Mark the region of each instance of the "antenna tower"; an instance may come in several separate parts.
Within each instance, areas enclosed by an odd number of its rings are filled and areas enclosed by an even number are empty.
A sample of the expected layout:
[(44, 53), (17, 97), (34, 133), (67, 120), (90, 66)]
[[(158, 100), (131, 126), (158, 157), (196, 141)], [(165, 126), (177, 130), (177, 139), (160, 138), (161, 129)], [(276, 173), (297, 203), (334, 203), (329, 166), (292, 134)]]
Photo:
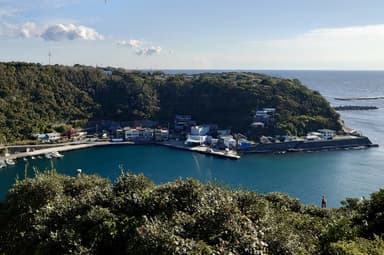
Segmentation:
[(49, 65), (51, 65), (51, 57), (52, 55), (50, 50), (48, 54), (49, 60)]

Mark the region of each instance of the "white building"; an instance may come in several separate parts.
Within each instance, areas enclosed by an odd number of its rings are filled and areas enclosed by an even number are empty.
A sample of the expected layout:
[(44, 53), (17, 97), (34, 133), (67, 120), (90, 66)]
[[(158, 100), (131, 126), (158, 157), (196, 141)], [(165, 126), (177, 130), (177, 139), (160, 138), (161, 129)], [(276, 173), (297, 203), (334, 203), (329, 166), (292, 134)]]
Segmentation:
[(224, 135), (219, 137), (219, 142), (225, 146), (225, 148), (235, 148), (236, 146), (236, 141), (233, 137), (232, 135)]
[(325, 129), (319, 129), (318, 132), (321, 133), (321, 134), (323, 138), (328, 140), (331, 139), (336, 136), (336, 132), (335, 130)]
[(192, 126), (191, 129), (191, 135), (198, 135), (203, 136), (208, 134), (210, 130), (210, 128), (211, 127), (203, 125), (205, 126)]
[(187, 139), (185, 142), (186, 145), (193, 146), (201, 145), (205, 143), (207, 139), (207, 136), (199, 135), (189, 135), (188, 134)]
[(51, 142), (59, 140), (61, 138), (61, 134), (60, 133), (52, 132), (53, 133), (39, 134), (36, 135), (37, 139), (43, 142)]
[(161, 141), (168, 140), (169, 138), (169, 130), (167, 129), (163, 129), (157, 128), (159, 129), (155, 129), (155, 140), (157, 141)]
[(138, 129), (126, 128), (124, 129), (125, 133), (125, 140), (138, 140), (140, 136), (140, 131)]
[(124, 136), (125, 140), (131, 140), (129, 141), (135, 140), (148, 141), (153, 139), (154, 134), (154, 130), (150, 128), (140, 128), (142, 127), (132, 128), (128, 127), (123, 129), (125, 134)]

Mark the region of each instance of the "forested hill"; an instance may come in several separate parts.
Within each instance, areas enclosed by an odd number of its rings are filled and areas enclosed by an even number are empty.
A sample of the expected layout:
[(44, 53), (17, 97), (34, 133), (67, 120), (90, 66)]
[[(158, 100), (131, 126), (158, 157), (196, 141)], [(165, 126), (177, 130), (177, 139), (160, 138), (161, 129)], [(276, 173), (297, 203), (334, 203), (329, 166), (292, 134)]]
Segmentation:
[(274, 125), (262, 132), (300, 134), (320, 128), (340, 129), (338, 115), (319, 93), (309, 90), (298, 81), (251, 73), (210, 73), (194, 75), (168, 75), (161, 72), (142, 72), (111, 68), (98, 68), (76, 65), (72, 67), (55, 65), (45, 66), (39, 64), (13, 63), (0, 63), (0, 137), (5, 137), (9, 141), (25, 139), (34, 133), (47, 132), (63, 124), (83, 125), (90, 120), (116, 120), (120, 121), (146, 119), (172, 121), (175, 114), (190, 114), (200, 123), (215, 123), (222, 127), (230, 127), (237, 131), (246, 132), (249, 128), (256, 110), (265, 107), (276, 108)]

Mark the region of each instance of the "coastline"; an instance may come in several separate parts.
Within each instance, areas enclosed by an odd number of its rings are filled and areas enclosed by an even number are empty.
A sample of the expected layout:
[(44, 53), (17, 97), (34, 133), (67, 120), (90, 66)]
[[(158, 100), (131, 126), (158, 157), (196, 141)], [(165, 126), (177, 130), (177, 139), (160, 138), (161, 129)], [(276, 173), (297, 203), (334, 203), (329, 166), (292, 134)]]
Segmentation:
[[(1, 155), (0, 160), (11, 159), (15, 160), (16, 159), (27, 157), (37, 156), (52, 152), (53, 151), (61, 152), (88, 148), (100, 146), (119, 145), (135, 145), (136, 143), (128, 141), (124, 142), (99, 141), (94, 141), (92, 142), (88, 141), (86, 142), (68, 143), (49, 145), (45, 146), (45, 148), (41, 149), (37, 149), (32, 151), (26, 152), (21, 152), (12, 154), (6, 157)], [(35, 147), (34, 145), (26, 146), (21, 146), (27, 148), (31, 147), (31, 148)], [(17, 147), (19, 146), (15, 146), (13, 147)], [(42, 146), (38, 146), (36, 147), (40, 147)]]
[(102, 146), (129, 145), (155, 145), (168, 147), (176, 149), (185, 150), (218, 157), (231, 159), (236, 160), (241, 158), (236, 152), (232, 151), (225, 151), (208, 148), (210, 147), (202, 146), (190, 147), (186, 146), (181, 142), (177, 141), (157, 142), (140, 143), (129, 141), (120, 142), (104, 141), (86, 141), (88, 142), (69, 143), (41, 146), (26, 145), (20, 146), (11, 146), (13, 147), (22, 148), (45, 147), (42, 149), (37, 149), (32, 151), (26, 152), (20, 152), (12, 154), (6, 157), (4, 156), (0, 157), (0, 160), (10, 159), (14, 160), (27, 157), (38, 156), (44, 155), (53, 151), (61, 152), (88, 148)]
[(121, 142), (105, 141), (90, 141), (43, 145), (28, 145), (10, 146), (7, 148), (12, 148), (25, 149), (25, 152), (18, 152), (11, 154), (8, 156), (1, 156), (0, 160), (10, 159), (15, 160), (21, 158), (44, 155), (53, 151), (60, 152), (75, 150), (101, 146), (128, 145), (153, 145), (169, 147), (175, 149), (184, 150), (227, 159), (238, 160), (242, 157), (238, 153), (244, 154), (255, 153), (274, 153), (297, 152), (323, 151), (336, 150), (358, 149), (374, 147), (378, 147), (378, 144), (372, 144), (368, 137), (361, 136), (363, 137), (351, 137), (343, 139), (338, 139), (323, 141), (296, 141), (280, 143), (258, 144), (257, 145), (245, 148), (239, 148), (238, 151), (232, 150), (220, 150), (201, 145), (192, 147), (187, 146), (181, 141), (146, 142), (141, 142), (125, 141)]

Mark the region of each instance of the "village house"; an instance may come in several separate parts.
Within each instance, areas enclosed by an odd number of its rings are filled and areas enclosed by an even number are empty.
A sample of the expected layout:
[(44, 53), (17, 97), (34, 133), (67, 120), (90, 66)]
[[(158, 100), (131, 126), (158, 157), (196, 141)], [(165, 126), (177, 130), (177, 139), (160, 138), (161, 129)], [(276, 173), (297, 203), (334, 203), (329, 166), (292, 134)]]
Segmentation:
[(174, 124), (174, 128), (175, 132), (180, 133), (187, 133), (190, 127), (194, 125), (196, 125), (196, 121), (192, 120), (192, 119), (191, 115), (176, 115), (175, 117)]
[(168, 129), (160, 128), (156, 128), (154, 131), (154, 140), (157, 141), (164, 141), (169, 139), (169, 131)]
[(254, 117), (254, 122), (252, 125), (255, 127), (262, 127), (267, 126), (273, 123), (274, 121), (274, 120), (273, 116), (276, 111), (276, 109), (274, 108), (264, 108), (261, 110), (257, 110)]
[(210, 130), (209, 126), (205, 125), (203, 126), (192, 126), (190, 130), (190, 134), (187, 135), (187, 139), (185, 142), (186, 145), (190, 145), (191, 146), (196, 145), (200, 145), (204, 144), (207, 140), (208, 134)]
[(149, 128), (145, 128), (139, 127), (134, 128), (126, 127), (128, 128), (124, 128), (125, 136), (125, 140), (132, 141), (149, 141), (153, 139), (154, 133), (153, 129)]
[(329, 140), (334, 138), (336, 136), (336, 132), (335, 130), (327, 129), (319, 129), (318, 131), (321, 135), (323, 139)]
[(34, 135), (37, 139), (38, 140), (44, 143), (47, 143), (56, 141), (60, 139), (61, 139), (61, 134), (56, 132), (52, 132), (50, 133), (38, 134)]

